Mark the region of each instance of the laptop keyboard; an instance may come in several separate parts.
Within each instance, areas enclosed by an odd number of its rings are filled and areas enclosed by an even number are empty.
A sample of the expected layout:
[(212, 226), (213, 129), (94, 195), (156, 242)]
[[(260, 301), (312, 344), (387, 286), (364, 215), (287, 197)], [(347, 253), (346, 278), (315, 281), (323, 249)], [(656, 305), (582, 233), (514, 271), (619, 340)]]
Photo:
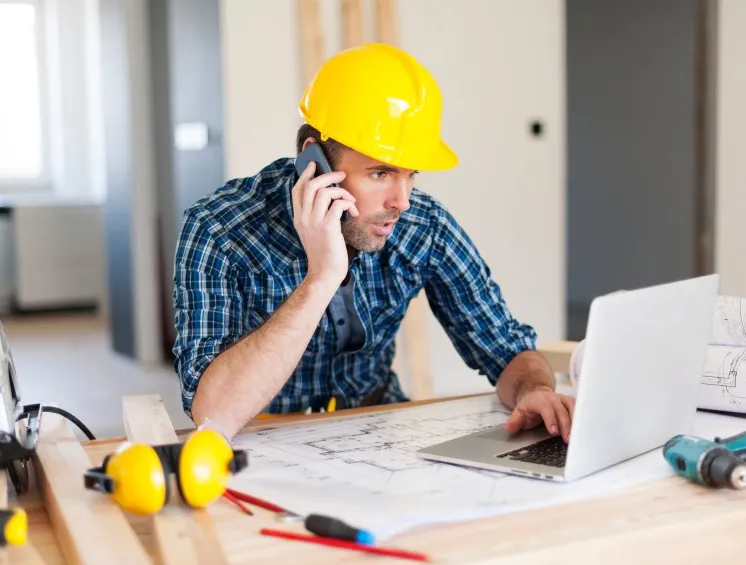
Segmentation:
[(531, 445), (498, 455), (497, 458), (506, 458), (514, 460), (545, 465), (555, 467), (564, 467), (567, 451), (567, 445), (561, 436), (554, 436)]

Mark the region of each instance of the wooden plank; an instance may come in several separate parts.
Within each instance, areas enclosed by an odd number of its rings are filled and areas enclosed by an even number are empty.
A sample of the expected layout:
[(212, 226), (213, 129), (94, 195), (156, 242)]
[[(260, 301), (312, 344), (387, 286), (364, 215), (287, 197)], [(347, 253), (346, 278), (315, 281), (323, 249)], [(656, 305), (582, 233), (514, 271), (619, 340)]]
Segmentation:
[(123, 398), (123, 420), (126, 436), (129, 441), (158, 445), (175, 443), (179, 440), (160, 395), (127, 396)]
[[(0, 549), (0, 565), (44, 565), (42, 560), (35, 548), (30, 541), (30, 530), (27, 536), (28, 539), (26, 544), (22, 546), (6, 546)], [(17, 506), (16, 499), (9, 505), (9, 486), (8, 475), (5, 470), (0, 470), (0, 508), (4, 510)]]
[(13, 565), (66, 565), (59, 544), (52, 529), (47, 512), (45, 508), (33, 473), (29, 479), (29, 490), (17, 496), (11, 491), (11, 504), (21, 506), (27, 512), (28, 520), (28, 538), (27, 545), (20, 548), (6, 548), (10, 559), (9, 563)]
[(410, 383), (410, 397), (417, 401), (432, 398), (434, 394), (434, 389), (429, 357), (429, 332), (428, 328), (429, 308), (425, 293), (421, 291), (411, 302), (405, 315), (398, 338), (397, 353), (395, 360), (395, 371), (404, 370), (404, 379)]
[[(152, 517), (152, 527), (158, 555), (162, 563), (170, 565), (203, 564), (219, 564), (228, 562), (211, 518), (205, 509), (190, 509), (179, 497), (175, 482), (170, 490), (172, 499), (160, 512)], [(129, 441), (152, 445), (178, 443), (178, 438), (160, 395), (124, 396), (123, 403), (124, 427)]]
[[(4, 509), (8, 508), (8, 474), (4, 469), (0, 469), (0, 509)], [(9, 561), (7, 552), (0, 548), (0, 565), (8, 565)]]
[(308, 84), (322, 65), (325, 59), (324, 37), (319, 0), (297, 0), (297, 4), (300, 33), (300, 50), (303, 86)]
[(554, 372), (559, 373), (569, 373), (570, 360), (572, 353), (577, 346), (579, 342), (569, 341), (554, 341), (540, 347), (537, 349), (547, 361)]
[(13, 565), (45, 565), (45, 563), (33, 545), (28, 543), (23, 546), (9, 546), (0, 549), (0, 555), (3, 555), (7, 559), (6, 563)]
[(396, 46), (398, 43), (398, 27), (396, 19), (396, 6), (394, 0), (375, 0), (376, 31), (377, 35), (377, 41), (383, 43)]
[(63, 417), (47, 412), (43, 419), (34, 461), (37, 480), (52, 526), (64, 557), (69, 563), (111, 564), (152, 563), (122, 511), (107, 495), (85, 489), (83, 479), (85, 471), (92, 466), (89, 457)]
[(342, 0), (341, 4), (342, 38), (342, 48), (346, 49), (360, 45), (364, 43), (364, 34), (362, 0)]

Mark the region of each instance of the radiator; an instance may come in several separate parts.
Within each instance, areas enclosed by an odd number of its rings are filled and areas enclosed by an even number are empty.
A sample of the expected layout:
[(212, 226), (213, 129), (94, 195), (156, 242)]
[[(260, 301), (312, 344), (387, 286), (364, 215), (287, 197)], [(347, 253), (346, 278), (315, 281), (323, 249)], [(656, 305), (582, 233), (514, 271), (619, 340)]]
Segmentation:
[(103, 204), (96, 202), (65, 202), (50, 204), (25, 204), (13, 206), (12, 217), (14, 250), (15, 302), (19, 310), (32, 310), (100, 305), (104, 298), (105, 250), (103, 217), (104, 211)]

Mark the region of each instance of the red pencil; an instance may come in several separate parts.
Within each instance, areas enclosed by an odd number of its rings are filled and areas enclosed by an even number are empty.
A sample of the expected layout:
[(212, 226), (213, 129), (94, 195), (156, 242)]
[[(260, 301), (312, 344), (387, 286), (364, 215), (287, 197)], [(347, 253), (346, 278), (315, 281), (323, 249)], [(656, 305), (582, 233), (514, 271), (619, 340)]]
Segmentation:
[(224, 492), (223, 496), (229, 501), (239, 508), (245, 513), (249, 515), (253, 515), (253, 513), (248, 507), (244, 505), (242, 501), (229, 492)]
[(424, 554), (389, 548), (384, 548), (366, 545), (329, 538), (311, 535), (298, 534), (292, 532), (270, 529), (260, 529), (260, 534), (263, 535), (313, 543), (335, 547), (355, 550), (370, 553), (421, 561), (429, 561), (429, 557)]
[(224, 492), (242, 501), (265, 509), (272, 512), (280, 513), (285, 512), (285, 509), (271, 503), (241, 492), (229, 488)]

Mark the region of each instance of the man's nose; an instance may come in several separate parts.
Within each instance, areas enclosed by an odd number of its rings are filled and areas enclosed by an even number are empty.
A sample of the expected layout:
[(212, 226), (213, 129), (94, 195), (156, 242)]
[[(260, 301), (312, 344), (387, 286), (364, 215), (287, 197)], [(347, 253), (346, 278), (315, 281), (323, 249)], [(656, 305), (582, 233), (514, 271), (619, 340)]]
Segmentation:
[(403, 180), (396, 183), (392, 189), (386, 204), (386, 208), (392, 210), (397, 210), (402, 213), (409, 209), (410, 205), (409, 200), (410, 192), (408, 184), (406, 180)]

